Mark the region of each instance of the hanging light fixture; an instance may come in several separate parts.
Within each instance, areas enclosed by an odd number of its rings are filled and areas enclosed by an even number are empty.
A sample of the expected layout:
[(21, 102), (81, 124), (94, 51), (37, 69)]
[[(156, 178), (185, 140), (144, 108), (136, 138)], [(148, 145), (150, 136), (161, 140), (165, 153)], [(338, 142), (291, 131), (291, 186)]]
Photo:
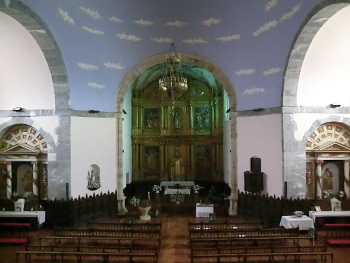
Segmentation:
[(159, 79), (159, 90), (167, 91), (172, 103), (172, 109), (174, 109), (175, 104), (175, 100), (178, 100), (181, 96), (188, 88), (187, 79), (183, 75), (181, 64), (181, 60), (180, 56), (177, 52), (174, 43), (172, 43), (170, 49), (169, 53), (166, 54), (166, 60), (164, 68), (164, 73), (163, 77)]

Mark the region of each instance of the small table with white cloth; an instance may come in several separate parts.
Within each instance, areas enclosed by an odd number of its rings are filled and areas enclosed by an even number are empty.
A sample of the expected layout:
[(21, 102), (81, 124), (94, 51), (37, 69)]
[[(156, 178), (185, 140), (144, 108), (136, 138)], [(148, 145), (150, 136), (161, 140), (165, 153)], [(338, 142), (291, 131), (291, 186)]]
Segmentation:
[(196, 217), (208, 217), (211, 215), (209, 214), (214, 214), (214, 205), (212, 204), (204, 204), (196, 203)]
[(280, 226), (282, 226), (286, 228), (295, 228), (299, 227), (299, 230), (308, 230), (314, 228), (314, 224), (313, 220), (309, 217), (305, 215), (304, 215), (301, 217), (297, 217), (293, 215), (291, 216), (282, 216), (280, 223)]
[[(17, 218), (20, 222), (21, 217), (22, 219), (27, 218), (36, 218), (37, 221), (37, 225), (40, 226), (45, 222), (45, 211), (24, 211), (20, 212), (12, 211), (0, 211), (0, 217), (0, 221), (7, 221), (12, 220), (16, 221)], [(1, 220), (2, 217), (3, 220)]]

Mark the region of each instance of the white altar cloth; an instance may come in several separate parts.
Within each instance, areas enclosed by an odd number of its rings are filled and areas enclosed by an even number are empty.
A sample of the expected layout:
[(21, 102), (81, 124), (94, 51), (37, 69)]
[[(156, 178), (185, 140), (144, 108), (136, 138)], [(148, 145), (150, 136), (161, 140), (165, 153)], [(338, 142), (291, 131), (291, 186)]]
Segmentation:
[(160, 183), (160, 187), (174, 187), (175, 185), (179, 185), (181, 187), (194, 187), (194, 181), (163, 181)]
[(9, 211), (0, 211), (0, 217), (12, 217), (10, 218), (36, 217), (39, 225), (43, 224), (45, 221), (45, 211), (25, 211), (21, 212)]
[(179, 194), (177, 193), (184, 195), (190, 195), (190, 191), (192, 190), (188, 189), (177, 189), (167, 188), (169, 189), (165, 189), (164, 194), (164, 195), (171, 194)]
[(317, 217), (350, 217), (350, 211), (322, 211), (318, 212), (314, 211), (309, 211), (309, 217), (315, 222)]
[(314, 224), (313, 220), (309, 217), (305, 215), (301, 216), (303, 217), (289, 216), (282, 216), (280, 223), (280, 226), (282, 226), (286, 228), (295, 228), (299, 227), (299, 230), (309, 230), (310, 228), (314, 228)]
[(213, 204), (203, 205), (205, 204), (196, 203), (196, 217), (209, 217), (210, 214), (214, 214), (214, 206)]

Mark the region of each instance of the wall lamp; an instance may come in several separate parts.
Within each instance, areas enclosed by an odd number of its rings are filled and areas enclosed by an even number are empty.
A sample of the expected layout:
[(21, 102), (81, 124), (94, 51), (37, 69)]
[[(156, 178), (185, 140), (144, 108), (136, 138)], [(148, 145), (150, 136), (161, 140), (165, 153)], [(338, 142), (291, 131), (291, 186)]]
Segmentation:
[(12, 109), (12, 111), (19, 112), (25, 111), (24, 110), (24, 108), (20, 107), (16, 107)]
[(337, 108), (341, 106), (341, 104), (333, 103), (329, 105), (331, 106), (329, 107), (333, 108)]
[(124, 109), (121, 111), (125, 114), (127, 114), (127, 113)]

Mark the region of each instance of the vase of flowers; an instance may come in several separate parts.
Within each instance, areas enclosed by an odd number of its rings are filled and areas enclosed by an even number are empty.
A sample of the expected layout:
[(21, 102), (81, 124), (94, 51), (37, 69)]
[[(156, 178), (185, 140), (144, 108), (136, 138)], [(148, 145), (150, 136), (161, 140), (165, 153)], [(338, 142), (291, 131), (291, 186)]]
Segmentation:
[(161, 188), (159, 185), (153, 185), (152, 190), (153, 188), (153, 191), (157, 194), (160, 192)]
[(203, 188), (205, 188), (198, 185), (195, 185), (194, 188), (194, 193), (199, 193), (199, 190)]
[(299, 217), (301, 217), (305, 214), (301, 211), (295, 211), (293, 212), (294, 216)]

